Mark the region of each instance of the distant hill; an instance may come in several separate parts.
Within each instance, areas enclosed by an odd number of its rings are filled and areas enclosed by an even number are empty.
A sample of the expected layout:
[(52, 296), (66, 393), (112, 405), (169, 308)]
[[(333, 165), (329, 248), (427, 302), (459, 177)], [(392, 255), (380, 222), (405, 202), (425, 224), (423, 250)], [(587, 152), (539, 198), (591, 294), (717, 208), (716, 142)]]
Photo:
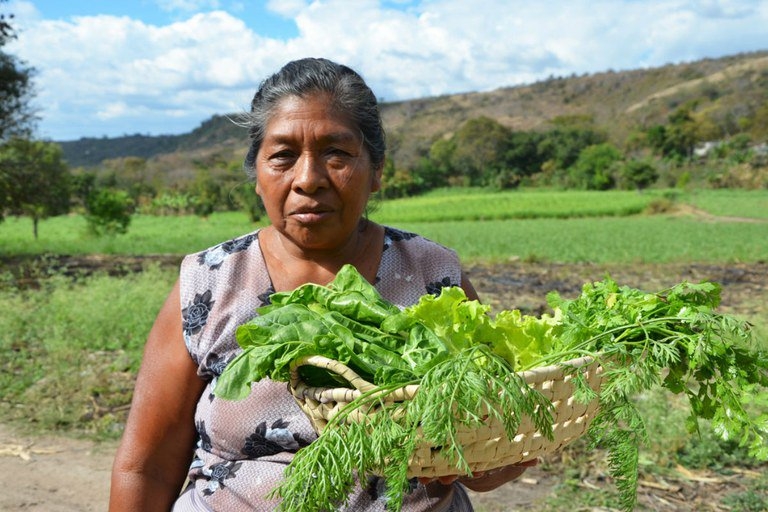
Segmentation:
[(166, 135), (152, 136), (136, 134), (110, 138), (83, 138), (73, 141), (58, 142), (62, 147), (65, 159), (71, 167), (96, 167), (105, 160), (124, 157), (138, 157), (148, 159), (162, 155), (208, 147), (227, 145), (242, 145), (247, 134), (243, 128), (235, 125), (226, 115), (216, 115), (206, 121), (189, 133), (178, 135)]
[[(490, 117), (515, 130), (545, 130), (555, 118), (565, 116), (590, 116), (596, 126), (605, 129), (612, 141), (621, 145), (634, 129), (663, 124), (674, 109), (687, 102), (697, 101), (697, 109), (724, 126), (733, 125), (768, 101), (768, 51), (757, 52), (646, 69), (555, 77), (528, 85), (502, 88), (487, 92), (471, 92), (381, 104), (381, 110), (387, 132), (390, 155), (398, 166), (409, 167), (426, 154), (434, 140), (450, 135), (469, 119), (481, 116)], [(247, 131), (231, 121), (227, 115), (216, 115), (187, 134), (159, 136), (136, 135), (113, 138), (85, 138), (61, 143), (66, 161), (73, 167), (96, 167), (104, 160), (132, 156), (141, 157), (153, 162), (152, 167), (176, 176), (183, 175), (202, 161), (208, 161), (212, 158), (242, 158), (247, 146)]]

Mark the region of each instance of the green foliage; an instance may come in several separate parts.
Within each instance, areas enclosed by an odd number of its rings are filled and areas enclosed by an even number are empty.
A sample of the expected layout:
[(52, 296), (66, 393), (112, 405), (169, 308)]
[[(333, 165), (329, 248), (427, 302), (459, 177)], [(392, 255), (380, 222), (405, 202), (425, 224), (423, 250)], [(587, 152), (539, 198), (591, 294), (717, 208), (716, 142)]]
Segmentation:
[(34, 425), (42, 431), (67, 430), (114, 438), (120, 435), (145, 340), (154, 318), (178, 273), (148, 266), (144, 272), (120, 277), (97, 275), (75, 280), (54, 274), (40, 281), (40, 289), (21, 290), (0, 286), (0, 308), (4, 312), (0, 317), (0, 387), (3, 399), (0, 403), (0, 412), (6, 421), (15, 420)]
[[(414, 195), (424, 189), (424, 179), (422, 172), (427, 175), (432, 174), (432, 169), (427, 163), (427, 167), (422, 167), (419, 173), (414, 173), (407, 170), (396, 168), (394, 162), (390, 159), (386, 159), (382, 175), (382, 184), (379, 196), (386, 199), (397, 198), (401, 198)], [(432, 181), (438, 178), (431, 176)]]
[(466, 176), (469, 185), (482, 185), (487, 184), (491, 181), (491, 177), (504, 165), (503, 157), (507, 150), (511, 135), (511, 131), (495, 120), (487, 117), (478, 117), (467, 121), (456, 133), (453, 137), (455, 147), (450, 156), (450, 163), (452, 174)]
[(142, 205), (140, 212), (144, 214), (162, 216), (174, 216), (187, 215), (193, 213), (195, 202), (195, 198), (187, 193), (173, 192), (164, 192), (152, 198), (148, 204)]
[[(742, 320), (716, 311), (720, 301), (720, 286), (714, 283), (681, 283), (663, 291), (651, 293), (618, 285), (608, 278), (601, 282), (587, 283), (577, 299), (564, 301), (555, 292), (548, 297), (551, 306), (562, 310), (564, 327), (560, 334), (561, 350), (576, 355), (599, 353), (607, 378), (600, 391), (600, 410), (589, 430), (595, 447), (602, 446), (608, 449), (611, 470), (621, 494), (622, 508), (631, 511), (636, 503), (638, 453), (640, 445), (647, 442), (647, 431), (639, 411), (631, 397), (659, 386), (674, 395), (681, 394), (687, 397), (690, 407), (686, 424), (690, 432), (698, 432), (698, 420), (708, 420), (721, 438), (734, 441), (759, 460), (768, 460), (768, 425), (766, 419), (749, 413), (745, 405), (751, 395), (768, 387), (768, 355), (753, 338), (750, 326)], [(559, 352), (550, 357), (563, 357)]]
[(670, 114), (666, 125), (657, 125), (649, 129), (647, 133), (650, 145), (657, 153), (666, 158), (674, 160), (683, 161), (691, 158), (695, 144), (702, 140), (698, 132), (699, 127), (693, 116), (695, 102), (683, 105)]
[(620, 169), (618, 173), (618, 180), (622, 188), (626, 189), (631, 188), (638, 190), (643, 190), (650, 186), (658, 180), (659, 174), (655, 165), (650, 160), (644, 160), (634, 159), (625, 163)]
[(607, 138), (593, 126), (590, 120), (579, 117), (558, 119), (554, 121), (555, 128), (546, 132), (532, 131), (514, 132), (487, 116), (468, 120), (452, 137), (439, 139), (432, 144), (428, 155), (417, 168), (417, 175), (414, 180), (422, 179), (423, 188), (428, 190), (437, 186), (487, 186), (500, 190), (514, 188), (542, 172), (547, 164), (561, 174), (565, 174), (567, 169), (576, 162), (581, 151), (590, 146), (603, 143)]
[(30, 104), (33, 94), (32, 76), (35, 70), (16, 57), (4, 51), (3, 47), (11, 40), (16, 38), (16, 33), (11, 23), (13, 15), (0, 14), (0, 142), (4, 142), (13, 137), (27, 138), (31, 134), (35, 118), (34, 112)]
[[(768, 461), (768, 423), (746, 409), (752, 395), (768, 387), (768, 354), (755, 345), (748, 322), (716, 311), (720, 301), (720, 286), (712, 282), (682, 283), (655, 293), (619, 285), (611, 279), (585, 284), (579, 297), (569, 301), (552, 292), (547, 298), (556, 315), (520, 321), (520, 315), (488, 317), (489, 307), (468, 299), (460, 287), (443, 289), (438, 297), (426, 294), (417, 304), (401, 310), (381, 299), (374, 287), (347, 264), (328, 287), (310, 284), (272, 296), (272, 304), (259, 310), (260, 315), (238, 328), (237, 339), (244, 350), (224, 371), (217, 382), (216, 395), (230, 399), (247, 397), (252, 382), (267, 378), (289, 382), (292, 369), (320, 356), (340, 361), (373, 386), (355, 386), (362, 393), (333, 417), (313, 445), (298, 452), (276, 492), (284, 498), (280, 509), (294, 511), (332, 509), (345, 500), (354, 485), (353, 470), (361, 477), (382, 473), (388, 483), (388, 510), (399, 510), (408, 485), (407, 468), (418, 439), (438, 448), (460, 474), (472, 472), (456, 439), (457, 427), (483, 425), (489, 417), (503, 422), (506, 435), (512, 440), (524, 416), (528, 416), (541, 434), (551, 438), (553, 425), (546, 399), (522, 383), (514, 371), (561, 363), (586, 356), (600, 361), (605, 379), (599, 391), (600, 410), (588, 430), (593, 446), (607, 448), (609, 465), (625, 511), (636, 506), (640, 446), (649, 441), (644, 419), (633, 398), (644, 392), (661, 388), (673, 395), (683, 394), (691, 405), (685, 424), (692, 433), (698, 431), (698, 420), (708, 420), (721, 438), (734, 441), (757, 460)], [(302, 377), (307, 386), (346, 386), (325, 364), (319, 364)], [(418, 393), (403, 403), (386, 400), (391, 391), (409, 384), (419, 384)], [(595, 391), (576, 379), (576, 400), (596, 398)], [(358, 411), (365, 412), (376, 409), (373, 419), (360, 418)], [(528, 354), (526, 365), (518, 366), (523, 359), (521, 350)]]
[(128, 193), (118, 190), (100, 189), (90, 194), (87, 200), (85, 216), (89, 232), (96, 236), (126, 234), (131, 221), (131, 215), (134, 204)]
[(586, 127), (565, 125), (565, 127), (558, 127), (546, 133), (546, 137), (539, 144), (540, 159), (542, 162), (551, 161), (557, 170), (566, 171), (578, 160), (580, 154), (585, 148), (606, 142), (607, 138), (605, 134), (592, 127)]
[(451, 138), (440, 138), (432, 144), (429, 150), (428, 156), (420, 161), (421, 174), (424, 178), (428, 188), (432, 189), (447, 186), (452, 170), (451, 159), (456, 147), (456, 143), (452, 136)]
[(70, 182), (69, 169), (62, 159), (62, 152), (60, 146), (53, 143), (17, 138), (13, 138), (0, 146), (0, 220), (4, 214), (29, 216), (33, 221), (33, 232), (36, 239), (38, 235), (38, 222), (43, 219), (68, 212), (69, 208)]
[(540, 147), (549, 134), (531, 131), (515, 131), (511, 133), (507, 150), (504, 155), (504, 163), (507, 168), (513, 170), (519, 177), (530, 177), (542, 171), (542, 164), (552, 155), (540, 153)]
[(256, 193), (254, 185), (250, 182), (246, 183), (242, 183), (230, 190), (230, 198), (236, 206), (247, 214), (251, 223), (258, 223), (266, 213), (260, 198)]
[(190, 194), (194, 197), (193, 210), (196, 215), (203, 216), (211, 215), (216, 210), (218, 205), (224, 203), (222, 183), (217, 179), (206, 169), (199, 169), (196, 173), (195, 179), (190, 190)]
[(585, 147), (580, 153), (575, 163), (568, 171), (568, 184), (574, 188), (590, 190), (605, 190), (613, 188), (615, 183), (614, 170), (623, 157), (622, 153), (609, 142)]
[(81, 211), (85, 211), (87, 207), (88, 198), (94, 193), (97, 187), (97, 176), (93, 173), (89, 172), (85, 172), (81, 169), (76, 169), (71, 176), (71, 193), (75, 209)]

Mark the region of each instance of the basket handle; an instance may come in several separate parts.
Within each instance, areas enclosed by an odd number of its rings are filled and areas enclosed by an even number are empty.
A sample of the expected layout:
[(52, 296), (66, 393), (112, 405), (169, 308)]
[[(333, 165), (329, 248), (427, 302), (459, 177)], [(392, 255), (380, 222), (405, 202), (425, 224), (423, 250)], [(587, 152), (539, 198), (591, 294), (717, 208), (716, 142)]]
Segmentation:
[(296, 387), (300, 382), (298, 370), (300, 366), (313, 366), (329, 370), (337, 374), (346, 380), (349, 384), (362, 393), (366, 393), (377, 389), (377, 386), (367, 381), (361, 377), (354, 371), (347, 366), (340, 362), (320, 355), (301, 356), (290, 364), (290, 382), (291, 386)]

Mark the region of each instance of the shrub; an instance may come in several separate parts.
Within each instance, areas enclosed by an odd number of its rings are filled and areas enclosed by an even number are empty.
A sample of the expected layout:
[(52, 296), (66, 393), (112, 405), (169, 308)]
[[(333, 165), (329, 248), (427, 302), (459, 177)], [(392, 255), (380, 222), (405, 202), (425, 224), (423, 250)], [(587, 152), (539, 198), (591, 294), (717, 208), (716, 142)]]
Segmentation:
[(88, 197), (85, 216), (89, 232), (97, 236), (123, 234), (127, 232), (131, 219), (131, 215), (133, 208), (133, 202), (127, 192), (107, 189), (102, 189), (95, 192)]

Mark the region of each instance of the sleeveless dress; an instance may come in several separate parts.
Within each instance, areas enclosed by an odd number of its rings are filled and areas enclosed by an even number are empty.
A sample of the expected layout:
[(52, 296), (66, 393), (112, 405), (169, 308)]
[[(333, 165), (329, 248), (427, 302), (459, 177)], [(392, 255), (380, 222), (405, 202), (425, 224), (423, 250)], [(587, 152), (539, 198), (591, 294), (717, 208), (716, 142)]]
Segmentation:
[[(295, 402), (285, 383), (265, 379), (253, 384), (250, 396), (237, 402), (215, 397), (216, 379), (241, 350), (235, 339), (236, 327), (256, 316), (256, 308), (266, 304), (274, 291), (258, 241), (259, 230), (184, 258), (180, 268), (181, 302), (185, 343), (201, 377), (208, 382), (198, 403), (195, 418), (198, 440), (194, 458), (188, 473), (189, 485), (176, 501), (173, 511), (273, 511), (278, 502), (265, 497), (281, 481), (283, 472), (297, 450), (311, 443), (317, 437), (308, 419)], [(384, 243), (375, 286), (384, 298), (401, 307), (415, 303), (425, 293), (437, 294), (443, 286), (458, 286), (461, 282), (461, 268), (455, 252), (414, 234), (386, 227)], [(465, 512), (473, 510), (463, 487), (458, 484), (445, 486), (435, 483), (426, 487), (414, 480), (403, 504), (403, 511)], [(384, 512), (383, 479), (373, 478), (357, 487), (344, 510), (359, 512)]]

